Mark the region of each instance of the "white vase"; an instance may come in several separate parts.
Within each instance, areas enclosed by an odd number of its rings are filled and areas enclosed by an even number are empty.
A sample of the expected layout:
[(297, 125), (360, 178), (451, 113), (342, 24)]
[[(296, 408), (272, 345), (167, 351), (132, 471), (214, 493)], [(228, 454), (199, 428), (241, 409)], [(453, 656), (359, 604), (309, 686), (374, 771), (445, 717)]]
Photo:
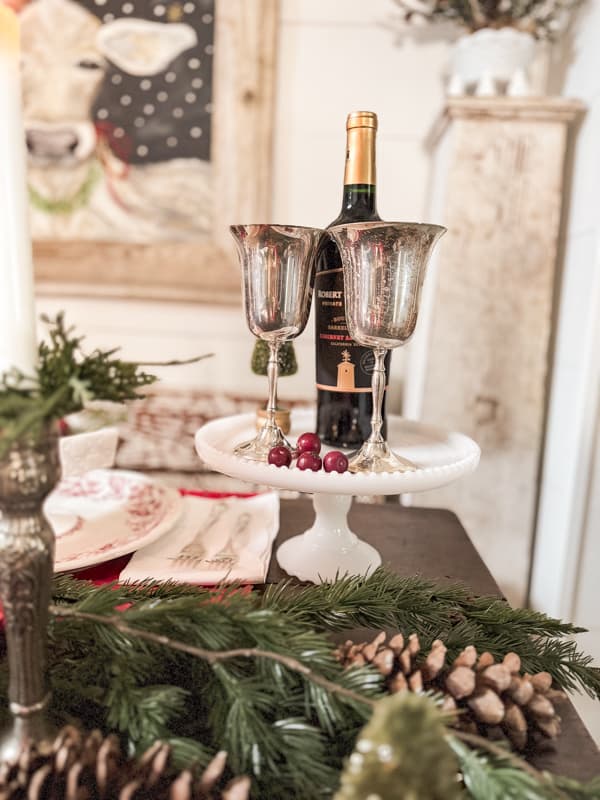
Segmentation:
[(450, 80), (448, 86), (448, 94), (473, 94), (484, 95), (509, 93), (513, 95), (530, 93), (526, 78), (527, 72), (535, 56), (535, 38), (530, 34), (508, 27), (499, 29), (484, 28), (474, 33), (462, 36), (455, 44), (451, 58)]

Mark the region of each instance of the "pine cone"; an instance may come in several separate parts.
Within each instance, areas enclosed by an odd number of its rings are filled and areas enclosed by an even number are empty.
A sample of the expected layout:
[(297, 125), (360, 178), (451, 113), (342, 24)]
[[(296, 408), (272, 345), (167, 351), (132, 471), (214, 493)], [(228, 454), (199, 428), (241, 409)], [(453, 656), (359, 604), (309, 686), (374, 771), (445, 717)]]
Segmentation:
[(417, 634), (413, 634), (405, 641), (401, 633), (388, 640), (382, 631), (369, 643), (356, 644), (350, 640), (336, 650), (336, 658), (346, 667), (372, 664), (385, 677), (388, 690), (392, 693), (408, 690), (413, 692), (434, 691), (443, 695), (443, 709), (461, 711), (456, 718), (456, 727), (492, 737), (500, 729), (517, 750), (521, 750), (539, 743), (540, 738), (555, 739), (560, 732), (560, 719), (555, 710), (554, 701), (565, 697), (563, 693), (552, 689), (552, 679), (548, 672), (520, 675), (521, 661), (517, 653), (509, 652), (499, 664), (488, 651), (479, 655), (473, 646), (467, 646), (451, 664), (446, 663), (447, 648), (441, 640), (435, 640), (429, 652), (423, 654)]
[(157, 741), (138, 759), (124, 759), (117, 736), (110, 735), (105, 738), (96, 730), (86, 735), (73, 726), (67, 726), (62, 729), (48, 752), (43, 753), (32, 743), (23, 749), (17, 763), (0, 763), (0, 800), (219, 800), (249, 800), (250, 778), (240, 777), (233, 780), (219, 793), (217, 786), (225, 769), (226, 753), (219, 752), (198, 779), (187, 769), (175, 776), (169, 768), (170, 746)]

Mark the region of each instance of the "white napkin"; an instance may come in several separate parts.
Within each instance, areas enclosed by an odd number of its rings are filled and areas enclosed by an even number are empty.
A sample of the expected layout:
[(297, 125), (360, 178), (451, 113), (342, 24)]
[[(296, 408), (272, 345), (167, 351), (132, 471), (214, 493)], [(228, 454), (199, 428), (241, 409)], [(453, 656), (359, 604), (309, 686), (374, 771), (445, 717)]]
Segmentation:
[(279, 528), (279, 495), (273, 491), (249, 498), (232, 498), (214, 499), (191, 496), (183, 497), (184, 508), (180, 521), (167, 533), (157, 541), (137, 551), (120, 575), (120, 581), (137, 581), (146, 579), (171, 580), (201, 584), (215, 584), (225, 580), (258, 583), (266, 580), (271, 554), (271, 547)]
[(59, 449), (61, 465), (61, 475), (63, 479), (68, 477), (84, 475), (88, 471), (105, 468), (110, 468), (114, 466), (119, 435), (118, 429), (114, 427), (107, 427), (95, 431), (75, 434), (59, 438)]

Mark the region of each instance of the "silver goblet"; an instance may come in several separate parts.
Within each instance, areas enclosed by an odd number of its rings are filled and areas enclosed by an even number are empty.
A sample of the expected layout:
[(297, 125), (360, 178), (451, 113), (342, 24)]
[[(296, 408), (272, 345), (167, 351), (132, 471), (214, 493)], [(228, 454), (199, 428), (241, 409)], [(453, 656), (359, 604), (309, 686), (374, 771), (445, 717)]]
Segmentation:
[(270, 448), (280, 445), (289, 446), (276, 421), (277, 398), (278, 354), (281, 344), (298, 336), (304, 330), (309, 316), (314, 272), (314, 256), (322, 231), (306, 227), (279, 225), (258, 224), (254, 225), (234, 225), (229, 228), (235, 240), (242, 268), (244, 305), (248, 327), (255, 336), (266, 341), (269, 346), (269, 357), (267, 370), (269, 391), (265, 423), (254, 439), (236, 447), (235, 454), (254, 461), (266, 461)]
[(340, 249), (343, 267), (347, 324), (350, 336), (362, 346), (373, 348), (375, 360), (372, 379), (373, 407), (371, 435), (349, 461), (349, 471), (354, 472), (403, 472), (417, 469), (414, 464), (392, 452), (381, 433), (383, 396), (386, 382), (384, 360), (387, 350), (405, 344), (413, 333), (417, 319), (421, 290), (430, 256), (436, 242), (444, 234), (446, 229), (436, 225), (394, 222), (357, 222), (328, 229)]

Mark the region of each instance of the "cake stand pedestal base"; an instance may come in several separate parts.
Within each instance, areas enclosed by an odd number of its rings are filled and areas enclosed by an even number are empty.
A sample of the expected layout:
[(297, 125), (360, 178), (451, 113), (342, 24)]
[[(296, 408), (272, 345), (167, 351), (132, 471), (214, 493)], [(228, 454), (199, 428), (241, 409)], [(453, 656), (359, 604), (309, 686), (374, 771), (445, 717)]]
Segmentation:
[(333, 580), (344, 575), (364, 575), (371, 572), (381, 564), (381, 557), (375, 548), (360, 539), (350, 529), (347, 522), (347, 517), (352, 501), (352, 495), (323, 494), (315, 493), (312, 498), (316, 516), (314, 523), (307, 531), (284, 542), (277, 550), (277, 562), (290, 575), (304, 581), (319, 582)]

